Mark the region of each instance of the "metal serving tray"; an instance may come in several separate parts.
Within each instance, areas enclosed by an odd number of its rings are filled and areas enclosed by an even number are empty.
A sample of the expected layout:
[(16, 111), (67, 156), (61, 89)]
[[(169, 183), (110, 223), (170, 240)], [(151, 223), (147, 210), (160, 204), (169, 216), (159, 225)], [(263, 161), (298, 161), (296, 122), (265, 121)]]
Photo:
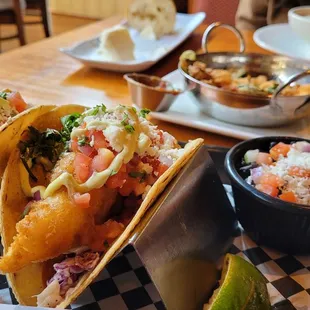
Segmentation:
[[(300, 61), (290, 58), (282, 56), (250, 53), (245, 54), (245, 43), (241, 33), (235, 27), (217, 22), (210, 25), (206, 30), (202, 38), (202, 49), (204, 53), (198, 55), (196, 60), (205, 63), (207, 67), (220, 69), (233, 68), (244, 68), (254, 76), (261, 74), (266, 75), (278, 81), (280, 85), (276, 90), (272, 97), (244, 94), (237, 93), (210, 85), (196, 79), (183, 70), (181, 60), (179, 63), (179, 71), (184, 77), (190, 91), (196, 97), (202, 112), (223, 121), (240, 125), (261, 127), (276, 126), (282, 125), (310, 115), (310, 96), (281, 96), (280, 93), (285, 87), (298, 80), (302, 83), (310, 83), (310, 63)], [(222, 52), (207, 52), (207, 45), (211, 32), (218, 27), (222, 27), (227, 28), (234, 32), (240, 41), (240, 53)]]

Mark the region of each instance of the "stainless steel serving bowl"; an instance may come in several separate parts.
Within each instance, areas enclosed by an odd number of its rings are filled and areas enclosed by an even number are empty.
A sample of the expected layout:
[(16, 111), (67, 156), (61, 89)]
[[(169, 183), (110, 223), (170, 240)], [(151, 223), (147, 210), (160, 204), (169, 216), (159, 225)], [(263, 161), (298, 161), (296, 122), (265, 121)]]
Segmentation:
[[(310, 64), (285, 57), (260, 54), (244, 54), (245, 46), (244, 40), (240, 32), (232, 26), (220, 23), (214, 23), (207, 28), (202, 39), (202, 47), (204, 54), (196, 55), (196, 60), (205, 63), (207, 67), (220, 69), (233, 68), (245, 68), (252, 75), (257, 75), (262, 74), (277, 80), (279, 84), (272, 97), (236, 93), (231, 91), (207, 84), (194, 78), (182, 69), (181, 62), (179, 64), (179, 70), (184, 77), (187, 85), (194, 97), (202, 112), (223, 121), (240, 125), (262, 127), (277, 126), (285, 124), (305, 117), (310, 116), (310, 96), (281, 96), (280, 92), (287, 86), (300, 79), (299, 83), (310, 83), (310, 69)], [(207, 53), (207, 43), (211, 32), (218, 27), (224, 27), (233, 31), (238, 37), (240, 41), (240, 53), (223, 52)]]

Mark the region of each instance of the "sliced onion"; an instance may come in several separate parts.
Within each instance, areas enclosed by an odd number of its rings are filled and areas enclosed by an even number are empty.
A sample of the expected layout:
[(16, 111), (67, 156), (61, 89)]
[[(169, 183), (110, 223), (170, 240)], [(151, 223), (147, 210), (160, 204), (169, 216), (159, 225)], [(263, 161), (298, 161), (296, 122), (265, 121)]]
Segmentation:
[(259, 167), (251, 169), (251, 177), (254, 183), (257, 184), (258, 184), (261, 177), (263, 173), (263, 169), (262, 167)]
[(301, 152), (310, 152), (310, 144), (308, 142), (304, 141), (299, 141), (294, 144), (295, 149)]
[(41, 200), (41, 196), (40, 191), (36, 191), (33, 196), (34, 200), (37, 201)]

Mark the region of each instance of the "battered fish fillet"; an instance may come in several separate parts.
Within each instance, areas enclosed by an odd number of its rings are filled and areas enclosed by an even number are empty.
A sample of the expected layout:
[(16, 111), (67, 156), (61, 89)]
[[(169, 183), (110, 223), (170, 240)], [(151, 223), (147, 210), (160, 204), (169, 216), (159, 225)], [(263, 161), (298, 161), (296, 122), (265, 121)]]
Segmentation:
[(54, 258), (67, 251), (80, 245), (81, 234), (87, 229), (87, 225), (92, 225), (93, 217), (87, 209), (77, 208), (69, 198), (65, 189), (58, 192), (53, 196), (41, 201), (37, 201), (32, 204), (30, 213), (23, 219), (16, 224), (17, 234), (14, 239), (7, 252), (0, 260), (0, 272), (4, 273), (15, 272), (27, 265), (33, 262), (37, 262), (44, 261), (51, 258)]

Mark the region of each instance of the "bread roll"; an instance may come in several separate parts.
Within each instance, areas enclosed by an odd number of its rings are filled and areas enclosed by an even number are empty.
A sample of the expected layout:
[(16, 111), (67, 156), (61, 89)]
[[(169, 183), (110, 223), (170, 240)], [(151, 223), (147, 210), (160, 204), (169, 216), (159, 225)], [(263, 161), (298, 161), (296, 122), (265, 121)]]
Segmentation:
[(134, 0), (130, 6), (128, 12), (128, 22), (130, 26), (138, 30), (141, 34), (143, 36), (149, 39), (157, 39), (164, 35), (168, 34), (173, 33), (175, 24), (176, 16), (176, 8), (174, 2), (171, 0)]

